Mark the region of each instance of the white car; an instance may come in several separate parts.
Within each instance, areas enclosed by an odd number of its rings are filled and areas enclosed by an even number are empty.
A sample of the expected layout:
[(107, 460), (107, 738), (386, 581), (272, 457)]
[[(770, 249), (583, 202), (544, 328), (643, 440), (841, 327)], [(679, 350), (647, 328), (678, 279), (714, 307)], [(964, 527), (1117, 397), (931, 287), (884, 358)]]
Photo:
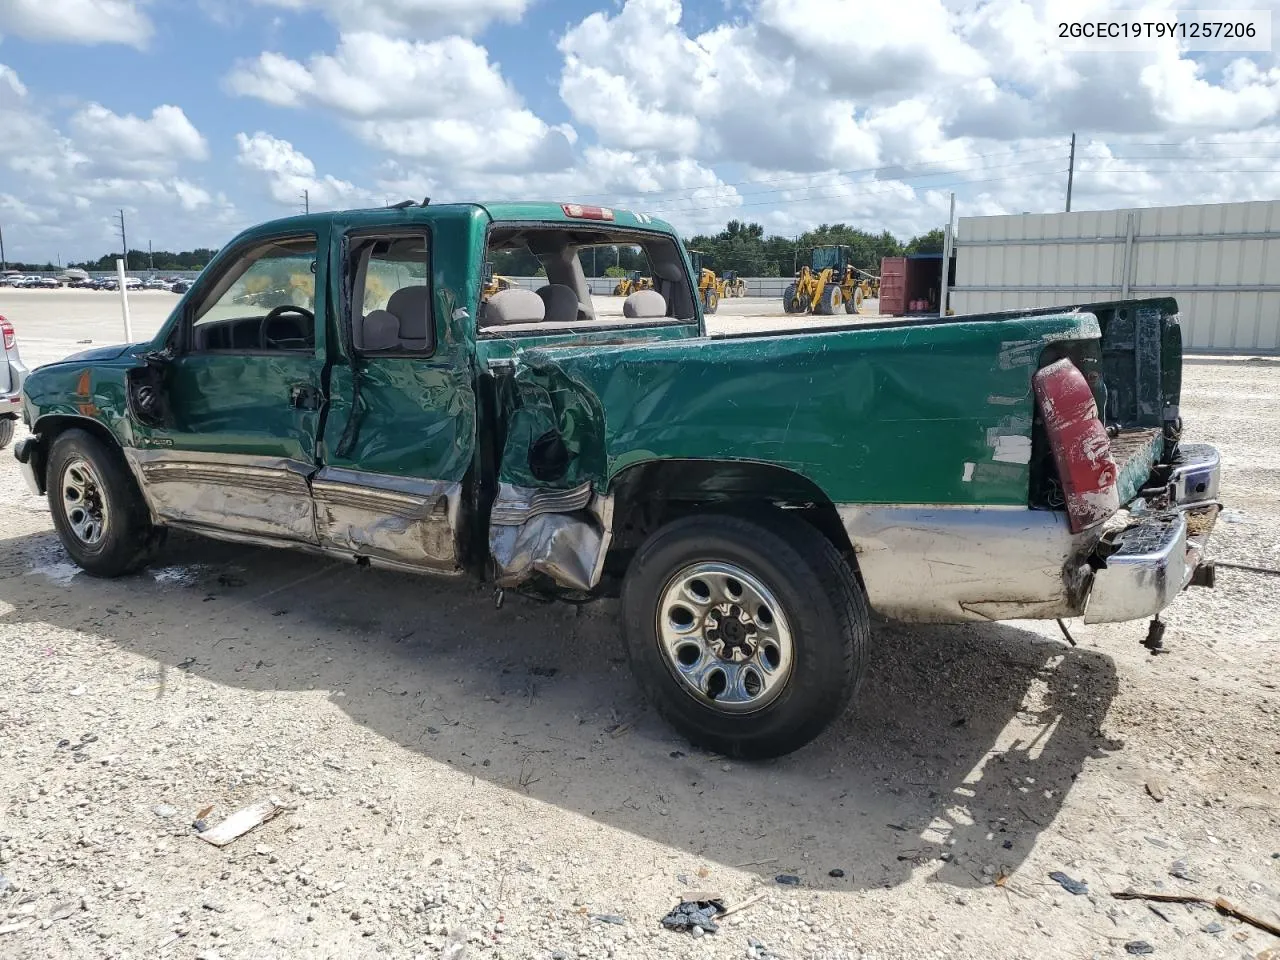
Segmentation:
[(0, 450), (12, 441), (16, 419), (21, 409), (22, 386), (28, 372), (19, 355), (14, 327), (4, 316), (0, 316)]

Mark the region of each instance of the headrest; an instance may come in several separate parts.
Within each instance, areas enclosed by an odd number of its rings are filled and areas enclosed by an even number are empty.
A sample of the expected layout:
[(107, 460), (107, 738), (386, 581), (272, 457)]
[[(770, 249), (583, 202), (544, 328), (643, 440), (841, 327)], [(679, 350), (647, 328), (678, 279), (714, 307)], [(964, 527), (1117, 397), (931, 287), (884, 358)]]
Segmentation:
[(525, 288), (513, 288), (500, 291), (489, 298), (485, 305), (485, 323), (493, 325), (499, 325), (544, 322), (546, 315), (546, 305), (539, 295)]
[(400, 320), (392, 313), (386, 310), (374, 310), (365, 316), (362, 325), (363, 349), (367, 351), (378, 351), (398, 348), (400, 344)]
[(665, 298), (655, 290), (639, 290), (627, 297), (623, 304), (623, 316), (632, 319), (665, 317), (667, 309)]

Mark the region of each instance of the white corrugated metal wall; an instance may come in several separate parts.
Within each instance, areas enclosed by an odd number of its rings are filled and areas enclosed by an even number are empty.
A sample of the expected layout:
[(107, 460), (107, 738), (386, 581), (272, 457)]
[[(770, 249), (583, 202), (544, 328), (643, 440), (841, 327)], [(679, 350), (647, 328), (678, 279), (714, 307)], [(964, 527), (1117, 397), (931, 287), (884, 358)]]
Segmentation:
[(1226, 352), (1280, 352), (1280, 201), (1255, 202), (1050, 214), (960, 218), (957, 231), (956, 285), (949, 301), (957, 314), (1136, 297), (1173, 296), (1178, 300), (1187, 348)]

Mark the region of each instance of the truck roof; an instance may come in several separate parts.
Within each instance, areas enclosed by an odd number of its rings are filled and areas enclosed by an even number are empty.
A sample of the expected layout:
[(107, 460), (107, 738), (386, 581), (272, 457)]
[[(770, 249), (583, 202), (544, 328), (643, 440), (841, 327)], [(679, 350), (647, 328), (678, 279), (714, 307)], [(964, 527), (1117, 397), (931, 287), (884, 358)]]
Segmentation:
[(244, 232), (249, 234), (278, 232), (282, 229), (313, 229), (320, 224), (338, 219), (349, 225), (425, 222), (446, 214), (468, 211), (486, 214), (493, 222), (515, 222), (532, 221), (559, 222), (606, 229), (611, 227), (642, 230), (674, 235), (674, 228), (665, 220), (624, 209), (566, 202), (538, 201), (497, 201), (493, 202), (468, 202), (422, 205), (418, 203), (403, 207), (378, 207), (320, 212), (277, 219), (254, 226)]

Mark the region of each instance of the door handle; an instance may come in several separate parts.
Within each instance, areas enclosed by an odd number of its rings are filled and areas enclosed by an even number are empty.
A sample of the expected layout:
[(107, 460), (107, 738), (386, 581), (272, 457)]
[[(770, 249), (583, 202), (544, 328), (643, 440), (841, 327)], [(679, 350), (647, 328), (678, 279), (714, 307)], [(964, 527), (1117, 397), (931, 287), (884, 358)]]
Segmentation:
[(315, 410), (319, 408), (321, 400), (321, 393), (316, 387), (310, 384), (293, 384), (290, 389), (290, 406), (296, 409)]

